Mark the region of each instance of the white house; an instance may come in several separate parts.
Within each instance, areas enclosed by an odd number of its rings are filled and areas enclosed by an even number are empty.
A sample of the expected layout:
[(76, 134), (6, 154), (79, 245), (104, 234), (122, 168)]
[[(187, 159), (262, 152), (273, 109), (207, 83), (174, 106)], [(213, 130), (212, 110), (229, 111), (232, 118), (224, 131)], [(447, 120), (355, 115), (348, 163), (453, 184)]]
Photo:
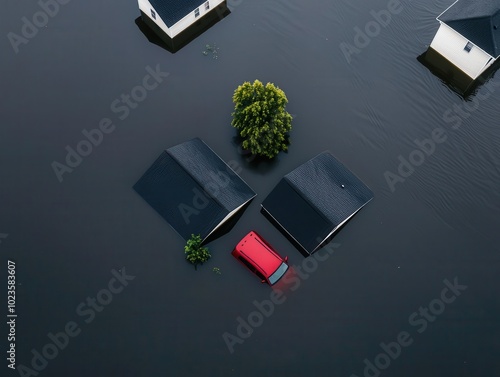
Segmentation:
[(500, 57), (500, 0), (458, 0), (437, 17), (440, 26), (430, 46), (434, 50), (462, 71), (473, 80), (477, 78)]
[(149, 26), (164, 40), (168, 43), (202, 19), (222, 5), (226, 6), (226, 0), (138, 0), (138, 4), (141, 11), (143, 21)]

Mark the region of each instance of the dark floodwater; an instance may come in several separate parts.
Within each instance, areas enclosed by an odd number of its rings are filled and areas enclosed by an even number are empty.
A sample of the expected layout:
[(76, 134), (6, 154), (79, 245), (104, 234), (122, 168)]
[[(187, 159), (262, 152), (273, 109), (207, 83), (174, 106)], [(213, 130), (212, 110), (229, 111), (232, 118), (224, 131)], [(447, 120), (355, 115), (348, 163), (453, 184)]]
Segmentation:
[[(370, 12), (394, 6), (394, 1), (240, 0), (229, 4), (233, 13), (174, 55), (147, 41), (134, 22), (140, 13), (135, 1), (69, 2), (15, 54), (6, 33), (21, 33), (22, 16), (30, 18), (41, 8), (34, 2), (7, 2), (1, 14), (0, 104), (0, 232), (9, 235), (0, 245), (2, 282), (8, 258), (15, 259), (17, 270), (17, 363), (31, 367), (32, 352), (51, 342), (46, 334), (61, 332), (70, 320), (82, 331), (41, 371), (39, 376), (318, 376), (361, 377), (367, 361), (386, 367), (381, 376), (431, 377), (454, 376), (500, 376), (500, 327), (499, 280), (500, 138), (498, 74), (466, 102), (415, 59), (425, 51), (438, 27), (435, 17), (453, 1), (401, 0), (386, 27), (371, 25), (373, 38), (347, 61), (339, 46), (344, 42), (354, 45), (355, 26), (363, 30), (374, 17)], [(229, 256), (233, 245), (252, 228), (258, 231), (297, 267), (305, 259), (259, 212), (260, 204), (281, 176), (322, 151), (329, 150), (374, 190), (375, 197), (333, 240), (341, 246), (293, 291), (291, 285), (281, 287), (287, 298), (231, 355), (222, 337), (225, 332), (237, 335), (237, 317), (246, 318), (256, 309), (252, 301), (269, 299), (271, 291)], [(132, 186), (163, 149), (196, 136), (200, 137), (227, 161), (235, 160), (242, 169), (241, 175), (258, 194), (232, 231), (209, 244), (213, 258), (196, 271), (183, 260), (183, 240), (132, 190)], [(286, 92), (294, 119), (290, 150), (271, 163), (251, 164), (239, 153), (231, 126), (232, 92), (243, 80), (273, 81)], [(97, 128), (102, 118), (110, 118), (115, 128), (59, 183), (51, 165), (55, 161), (64, 163), (67, 145), (74, 148), (84, 138), (82, 131)], [(116, 268), (136, 277), (93, 318), (76, 313), (76, 307), (108, 286)], [(441, 296), (445, 279), (456, 279), (467, 288), (423, 329), (408, 322), (412, 314)], [(135, 88), (156, 65), (169, 75), (134, 108), (117, 110), (115, 99)], [(387, 366), (380, 343), (394, 342), (403, 330), (414, 340)], [(401, 158), (411, 158), (420, 164), (391, 190), (384, 175), (387, 171), (397, 174)], [(415, 140), (431, 139), (434, 131), (441, 139), (429, 155), (418, 154)], [(207, 44), (218, 46), (217, 57), (202, 54)], [(6, 325), (1, 335), (2, 352), (7, 351)], [(15, 375), (3, 360), (1, 375)], [(433, 311), (441, 311), (440, 302), (434, 301)], [(2, 313), (7, 305), (2, 287)], [(220, 268), (222, 275), (213, 274), (212, 267)]]

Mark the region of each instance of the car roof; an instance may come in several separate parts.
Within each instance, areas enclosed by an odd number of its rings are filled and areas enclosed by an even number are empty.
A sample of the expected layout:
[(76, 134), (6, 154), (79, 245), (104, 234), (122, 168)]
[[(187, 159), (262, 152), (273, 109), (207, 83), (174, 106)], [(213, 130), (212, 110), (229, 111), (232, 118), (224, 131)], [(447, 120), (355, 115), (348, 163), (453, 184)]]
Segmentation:
[(274, 252), (263, 240), (257, 233), (252, 231), (239, 242), (237, 249), (239, 252), (247, 257), (257, 266), (268, 276), (276, 271), (283, 261), (281, 257)]

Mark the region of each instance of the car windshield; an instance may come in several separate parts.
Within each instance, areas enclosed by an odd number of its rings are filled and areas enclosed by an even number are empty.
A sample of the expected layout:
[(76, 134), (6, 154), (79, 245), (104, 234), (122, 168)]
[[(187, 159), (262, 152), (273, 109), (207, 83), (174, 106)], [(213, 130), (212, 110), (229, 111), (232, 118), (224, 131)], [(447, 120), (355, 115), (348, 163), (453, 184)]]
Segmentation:
[(285, 273), (288, 269), (288, 265), (287, 264), (283, 262), (277, 270), (269, 277), (269, 281), (271, 285), (272, 285), (278, 281)]

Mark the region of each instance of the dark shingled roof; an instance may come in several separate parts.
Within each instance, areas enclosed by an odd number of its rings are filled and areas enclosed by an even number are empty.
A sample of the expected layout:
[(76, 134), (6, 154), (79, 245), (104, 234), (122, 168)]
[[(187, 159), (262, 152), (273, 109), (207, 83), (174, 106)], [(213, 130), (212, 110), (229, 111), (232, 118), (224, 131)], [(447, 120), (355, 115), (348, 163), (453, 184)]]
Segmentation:
[(459, 0), (439, 16), (438, 20), (448, 25), (473, 43), (495, 58), (500, 56), (500, 0)]
[(170, 148), (163, 152), (134, 186), (135, 190), (186, 240), (193, 234), (200, 234), (202, 239), (206, 239), (221, 223), (228, 219), (231, 212), (239, 208), (252, 199), (256, 195), (244, 181), (200, 139), (196, 138)]
[(269, 214), (285, 232), (289, 235), (309, 254), (317, 250), (328, 237), (332, 234), (346, 221), (373, 198), (373, 193), (368, 187), (328, 152), (324, 152), (295, 169), (284, 177), (262, 203), (263, 210)]
[(192, 12), (206, 2), (206, 0), (149, 0), (150, 3), (154, 8), (161, 18), (169, 28), (171, 27), (187, 15)]

